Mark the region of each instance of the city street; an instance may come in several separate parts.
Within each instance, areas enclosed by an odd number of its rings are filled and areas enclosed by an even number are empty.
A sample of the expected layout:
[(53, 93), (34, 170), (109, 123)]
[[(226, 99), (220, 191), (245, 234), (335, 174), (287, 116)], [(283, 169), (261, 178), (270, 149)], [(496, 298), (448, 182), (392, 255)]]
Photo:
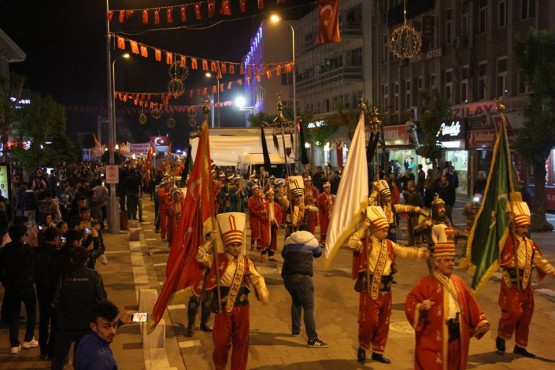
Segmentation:
[[(248, 251), (265, 277), (270, 293), (270, 305), (262, 306), (251, 293), (251, 307), (249, 369), (411, 369), (414, 355), (414, 333), (404, 317), (404, 301), (407, 293), (418, 279), (428, 273), (425, 264), (398, 259), (397, 284), (393, 286), (393, 307), (389, 338), (385, 353), (392, 361), (391, 366), (368, 361), (364, 367), (356, 363), (358, 295), (353, 289), (354, 282), (351, 278), (351, 252), (345, 248), (338, 253), (330, 269), (324, 269), (324, 260), (316, 260), (314, 281), (316, 301), (316, 324), (319, 337), (329, 344), (329, 348), (311, 349), (306, 346), (307, 339), (304, 329), (300, 336), (292, 337), (290, 319), (290, 297), (284, 288), (280, 274), (282, 261), (260, 263), (258, 253)], [(116, 235), (106, 234), (108, 265), (97, 264), (98, 271), (103, 275), (108, 295), (122, 310), (137, 310), (137, 289), (159, 287), (165, 279), (165, 266), (169, 251), (167, 243), (159, 240), (160, 235), (154, 232), (152, 204), (145, 196), (143, 200), (146, 222), (142, 226), (140, 242), (129, 242), (127, 232)], [(537, 355), (536, 359), (523, 358), (512, 354), (513, 341), (507, 341), (508, 352), (504, 357), (495, 353), (495, 340), (499, 309), (497, 305), (499, 278), (495, 276), (480, 293), (478, 299), (492, 325), (492, 330), (480, 341), (472, 339), (468, 369), (551, 369), (555, 367), (555, 355), (550, 344), (555, 341), (555, 331), (551, 329), (555, 323), (555, 279), (549, 278), (535, 284), (536, 302), (528, 349)], [(211, 353), (213, 348), (211, 334), (197, 331), (192, 339), (185, 335), (187, 323), (185, 302), (173, 302), (166, 312), (166, 346), (164, 350), (142, 349), (140, 327), (135, 323), (120, 328), (112, 347), (121, 369), (212, 369)], [(8, 329), (4, 325), (0, 329), (0, 369), (49, 369), (49, 362), (39, 360), (39, 349), (22, 350), (17, 356), (9, 355)], [(532, 235), (548, 259), (555, 263), (555, 233)], [(461, 214), (463, 203), (458, 203), (453, 212), (456, 224), (462, 225), (464, 220)], [(471, 277), (464, 272), (456, 272), (469, 283)], [(555, 221), (552, 214), (550, 222)]]

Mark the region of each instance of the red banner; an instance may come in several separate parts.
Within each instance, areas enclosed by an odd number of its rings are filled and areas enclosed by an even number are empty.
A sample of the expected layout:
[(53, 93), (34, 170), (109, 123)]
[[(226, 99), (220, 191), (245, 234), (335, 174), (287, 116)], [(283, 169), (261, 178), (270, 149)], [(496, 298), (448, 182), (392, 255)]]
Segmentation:
[(339, 0), (318, 0), (319, 16), (319, 29), (317, 39), (317, 43), (325, 43), (340, 42), (339, 19)]

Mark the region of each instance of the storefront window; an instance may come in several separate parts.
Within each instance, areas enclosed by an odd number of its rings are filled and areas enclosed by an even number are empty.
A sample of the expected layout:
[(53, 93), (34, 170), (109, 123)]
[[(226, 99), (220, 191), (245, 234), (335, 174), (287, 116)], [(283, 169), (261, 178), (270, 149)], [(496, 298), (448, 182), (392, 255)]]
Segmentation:
[(459, 182), (458, 188), (456, 189), (457, 193), (466, 194), (468, 193), (468, 151), (464, 150), (449, 150), (445, 152), (445, 158), (446, 162), (450, 162), (453, 166), (457, 174)]

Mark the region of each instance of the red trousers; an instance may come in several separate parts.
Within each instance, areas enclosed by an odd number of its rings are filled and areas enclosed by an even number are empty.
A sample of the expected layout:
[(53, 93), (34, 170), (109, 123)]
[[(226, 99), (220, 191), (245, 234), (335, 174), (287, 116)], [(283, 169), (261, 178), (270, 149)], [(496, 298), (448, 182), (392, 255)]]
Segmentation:
[(388, 338), (389, 328), (389, 323), (391, 312), (392, 295), (391, 291), (387, 292), (380, 292), (376, 300), (372, 300), (368, 292), (360, 291), (359, 312), (359, 320), (358, 318), (359, 329), (358, 338), (360, 348), (369, 349), (371, 345), (374, 353), (384, 353), (386, 343)]
[(166, 210), (163, 208), (166, 207), (162, 204), (160, 204), (159, 216), (160, 224), (161, 238), (164, 239), (166, 238), (166, 235), (168, 231), (168, 214)]
[(521, 347), (526, 347), (528, 342), (529, 328), (532, 319), (534, 307), (534, 298), (532, 289), (530, 285), (523, 291), (517, 288), (516, 283), (509, 286), (502, 280), (500, 293), (498, 302), (502, 310), (498, 328), (498, 336), (505, 339), (510, 339), (515, 332), (515, 344)]
[(231, 370), (245, 370), (247, 367), (249, 339), (249, 319), (250, 305), (233, 308), (232, 314), (220, 313), (215, 313), (213, 337), (214, 346), (213, 359), (216, 370), (222, 370), (226, 368), (229, 350), (232, 349), (231, 360)]

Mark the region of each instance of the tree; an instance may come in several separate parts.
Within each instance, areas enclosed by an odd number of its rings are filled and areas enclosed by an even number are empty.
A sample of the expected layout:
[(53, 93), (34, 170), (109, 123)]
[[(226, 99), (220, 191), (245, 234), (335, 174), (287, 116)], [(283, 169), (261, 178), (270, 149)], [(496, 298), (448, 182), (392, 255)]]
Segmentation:
[[(59, 164), (64, 161), (72, 162), (76, 160), (74, 147), (71, 141), (65, 136), (66, 122), (66, 116), (62, 106), (55, 102), (51, 96), (44, 97), (37, 94), (31, 93), (29, 97), (30, 104), (22, 105), (17, 111), (16, 117), (12, 124), (12, 134), (15, 141), (22, 144), (15, 147), (12, 151), (12, 158), (20, 162), (25, 169), (32, 170), (41, 165), (46, 164), (54, 166)], [(23, 145), (24, 142), (30, 143), (28, 147)]]
[(551, 231), (554, 227), (546, 220), (545, 211), (545, 181), (546, 173), (545, 164), (551, 150), (555, 145), (555, 62), (555, 30), (531, 30), (527, 38), (516, 36), (515, 54), (520, 74), (532, 89), (534, 93), (530, 96), (529, 103), (525, 111), (525, 117), (524, 128), (519, 131), (514, 143), (514, 148), (529, 162), (533, 169), (535, 189), (534, 201), (535, 207), (532, 217), (532, 231)]
[(428, 159), (433, 163), (434, 167), (438, 167), (438, 160), (443, 156), (443, 148), (437, 142), (436, 135), (440, 128), (442, 122), (449, 118), (451, 115), (451, 103), (444, 97), (440, 93), (437, 89), (426, 91), (423, 95), (423, 112), (421, 116), (419, 124), (424, 136), (423, 145), (416, 150), (418, 154)]
[(17, 110), (16, 108), (21, 97), (22, 91), (24, 84), (25, 78), (15, 74), (11, 74), (9, 80), (0, 81), (0, 135), (4, 150), (4, 156), (2, 157), (2, 161), (8, 160), (7, 151), (8, 138), (11, 133), (13, 124)]

